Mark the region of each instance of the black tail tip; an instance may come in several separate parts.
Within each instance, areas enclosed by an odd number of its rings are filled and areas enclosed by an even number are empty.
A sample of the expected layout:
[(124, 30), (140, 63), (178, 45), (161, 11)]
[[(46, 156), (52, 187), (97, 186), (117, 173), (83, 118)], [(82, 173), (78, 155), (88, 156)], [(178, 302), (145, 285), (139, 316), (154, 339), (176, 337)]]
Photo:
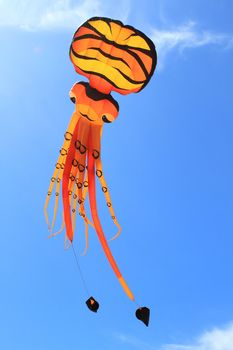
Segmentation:
[(149, 323), (150, 313), (150, 309), (146, 307), (140, 307), (136, 310), (135, 314), (138, 320), (139, 319), (141, 321), (148, 327)]
[(86, 302), (86, 304), (90, 311), (91, 310), (93, 312), (97, 312), (97, 311), (99, 307), (99, 303), (91, 296)]

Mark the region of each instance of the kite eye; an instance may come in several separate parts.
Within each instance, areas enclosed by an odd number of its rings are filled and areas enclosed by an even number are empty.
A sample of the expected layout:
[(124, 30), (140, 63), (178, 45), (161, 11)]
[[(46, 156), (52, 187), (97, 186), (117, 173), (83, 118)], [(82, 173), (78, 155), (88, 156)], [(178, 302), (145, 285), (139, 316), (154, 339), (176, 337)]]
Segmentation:
[(102, 119), (105, 123), (111, 123), (112, 121), (108, 119), (106, 115), (104, 115), (103, 114)]
[(76, 101), (75, 97), (70, 97), (70, 99), (74, 104)]

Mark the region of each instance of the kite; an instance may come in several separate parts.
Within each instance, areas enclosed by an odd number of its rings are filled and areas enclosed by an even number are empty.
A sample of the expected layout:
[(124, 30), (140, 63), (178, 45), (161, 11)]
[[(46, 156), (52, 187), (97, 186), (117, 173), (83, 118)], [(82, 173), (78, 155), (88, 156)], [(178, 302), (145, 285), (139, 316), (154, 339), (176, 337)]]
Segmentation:
[[(113, 122), (118, 117), (119, 107), (117, 102), (111, 95), (112, 91), (125, 95), (141, 91), (147, 84), (153, 75), (157, 61), (157, 57), (154, 44), (145, 34), (131, 26), (125, 25), (120, 21), (102, 17), (93, 17), (80, 26), (75, 33), (70, 48), (70, 59), (77, 73), (87, 78), (90, 82), (79, 82), (74, 84), (70, 91), (70, 99), (75, 105), (75, 109), (64, 137), (64, 142), (49, 186), (44, 209), (46, 220), (50, 233), (54, 228), (58, 207), (60, 192), (62, 189), (63, 213), (63, 222), (60, 230), (52, 235), (59, 233), (66, 228), (66, 240), (72, 247), (76, 222), (76, 212), (84, 219), (86, 239), (86, 251), (88, 244), (88, 227), (92, 225), (97, 234), (105, 254), (114, 272), (126, 294), (134, 302), (134, 296), (123, 277), (111, 252), (99, 219), (96, 198), (96, 177), (99, 181), (112, 219), (118, 230), (116, 235), (112, 239), (116, 238), (121, 233), (121, 228), (117, 220), (113, 207), (109, 191), (104, 175), (101, 158), (101, 138), (104, 124)], [(146, 307), (137, 307), (136, 317), (148, 326), (150, 309)], [(55, 200), (52, 223), (50, 224), (47, 211), (50, 199), (53, 191), (55, 191)], [(91, 296), (86, 302), (89, 309), (94, 312), (98, 311), (99, 303)], [(92, 220), (87, 217), (85, 209), (85, 200), (88, 193)]]

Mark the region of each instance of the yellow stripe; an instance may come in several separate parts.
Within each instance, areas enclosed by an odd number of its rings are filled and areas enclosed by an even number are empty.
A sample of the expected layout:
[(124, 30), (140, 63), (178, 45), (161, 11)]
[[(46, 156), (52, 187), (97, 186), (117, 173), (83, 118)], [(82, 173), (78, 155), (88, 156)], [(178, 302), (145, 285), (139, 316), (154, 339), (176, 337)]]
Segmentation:
[(102, 20), (95, 20), (93, 21), (89, 21), (89, 24), (95, 28), (99, 33), (103, 35), (110, 40), (112, 40), (112, 35), (110, 29), (110, 28), (107, 23)]
[(105, 56), (100, 52), (96, 50), (91, 49), (87, 49), (87, 50), (79, 52), (78, 53), (78, 54), (92, 58), (97, 58), (99, 62), (100, 61), (113, 67), (116, 68), (120, 69), (121, 71), (132, 79), (133, 79), (132, 72), (132, 70), (123, 62), (119, 60), (112, 59)]
[(124, 31), (123, 27), (118, 24), (114, 22), (110, 22), (111, 29), (112, 35), (112, 40), (116, 42), (118, 42), (118, 41), (122, 35), (122, 34)]
[(150, 50), (150, 48), (146, 41), (141, 37), (139, 36), (132, 36), (134, 37), (130, 37), (127, 41), (127, 46), (129, 46), (136, 49), (139, 48), (139, 49), (142, 48), (140, 49)]
[(95, 73), (100, 74), (112, 81), (118, 88), (122, 89), (133, 90), (139, 88), (144, 84), (142, 83), (136, 83), (134, 84), (130, 82), (125, 78), (113, 67), (109, 66), (105, 63), (94, 60), (90, 60), (82, 59), (76, 57), (71, 53), (71, 58), (73, 63), (82, 70)]
[(118, 44), (122, 45), (126, 45), (136, 49), (139, 48), (147, 50), (151, 50), (145, 39), (139, 35), (133, 36), (129, 38), (130, 34), (137, 34), (137, 33), (127, 28), (123, 27), (118, 24), (114, 22), (110, 22), (111, 30), (110, 29), (108, 24), (102, 20), (97, 20), (93, 21), (88, 22), (101, 34), (105, 36), (108, 40), (116, 42)]

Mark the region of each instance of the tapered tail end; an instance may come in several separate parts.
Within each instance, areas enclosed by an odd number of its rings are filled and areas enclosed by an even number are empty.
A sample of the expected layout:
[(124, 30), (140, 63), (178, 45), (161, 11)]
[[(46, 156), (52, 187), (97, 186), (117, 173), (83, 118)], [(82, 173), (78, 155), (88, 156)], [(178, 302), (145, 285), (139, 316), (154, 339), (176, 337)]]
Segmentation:
[(148, 327), (149, 323), (150, 313), (150, 309), (146, 307), (140, 307), (136, 310), (135, 314), (138, 320), (139, 319), (141, 321)]
[(97, 312), (97, 311), (99, 308), (99, 303), (92, 297), (90, 297), (86, 302), (86, 304), (90, 311), (91, 310), (93, 312)]

